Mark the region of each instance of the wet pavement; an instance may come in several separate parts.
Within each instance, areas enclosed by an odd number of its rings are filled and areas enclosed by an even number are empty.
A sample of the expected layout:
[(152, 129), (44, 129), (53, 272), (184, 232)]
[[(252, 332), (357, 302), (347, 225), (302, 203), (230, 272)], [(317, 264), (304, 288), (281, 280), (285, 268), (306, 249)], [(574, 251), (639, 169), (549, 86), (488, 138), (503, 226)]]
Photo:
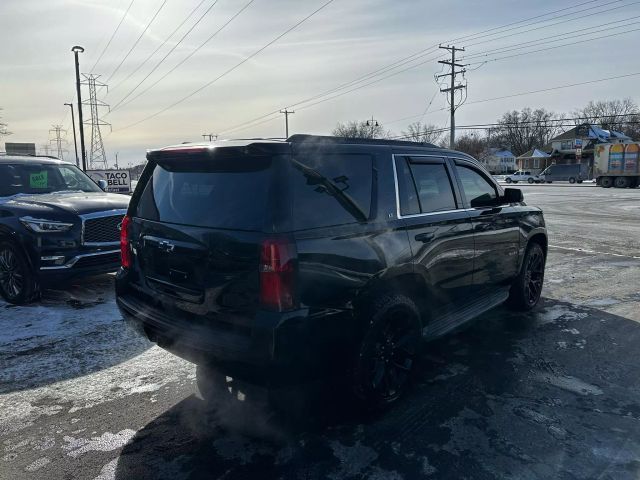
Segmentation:
[(102, 277), (61, 292), (49, 292), (40, 306), (0, 308), (0, 479), (73, 479), (327, 478), (344, 479), (484, 478), (637, 479), (640, 475), (640, 378), (636, 358), (640, 342), (640, 190), (605, 190), (591, 186), (522, 186), (527, 203), (544, 207), (550, 235), (550, 249), (543, 303), (533, 312), (517, 315), (501, 307), (485, 315), (465, 331), (426, 345), (411, 392), (394, 409), (378, 416), (365, 415), (344, 399), (344, 387), (338, 383), (297, 390), (295, 416), (277, 417), (249, 391), (244, 401), (235, 401), (217, 412), (208, 411), (194, 393), (195, 367), (138, 338), (125, 329), (114, 306), (110, 277)]

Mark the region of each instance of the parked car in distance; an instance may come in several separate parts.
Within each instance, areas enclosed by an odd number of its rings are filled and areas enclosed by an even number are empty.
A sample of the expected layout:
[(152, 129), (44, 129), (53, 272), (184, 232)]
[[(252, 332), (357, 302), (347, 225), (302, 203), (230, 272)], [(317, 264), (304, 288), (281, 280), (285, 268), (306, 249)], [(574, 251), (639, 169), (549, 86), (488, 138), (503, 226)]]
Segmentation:
[(518, 170), (512, 174), (505, 176), (506, 183), (517, 183), (521, 181), (529, 183), (538, 183), (541, 181), (537, 175), (533, 174), (529, 171)]
[(553, 164), (540, 173), (539, 176), (541, 182), (551, 183), (554, 181), (567, 181), (570, 183), (581, 183), (589, 177), (586, 171), (586, 166), (582, 164)]
[(439, 338), (503, 302), (523, 311), (534, 307), (541, 295), (548, 239), (541, 210), (525, 205), (520, 189), (502, 189), (476, 160), (464, 153), (407, 142), (294, 135), (285, 141), (248, 140), (174, 146), (152, 151), (122, 226), (122, 267), (116, 277), (117, 303), (125, 319), (141, 334), (173, 353), (197, 363), (197, 386), (204, 398), (226, 394), (230, 377), (273, 387), (334, 372), (348, 372), (355, 395), (365, 403), (378, 407), (395, 402), (406, 388), (421, 340)]
[(106, 193), (85, 174), (74, 165), (49, 157), (2, 155), (0, 159), (0, 293), (7, 302), (21, 305), (38, 297), (41, 288), (77, 277), (117, 271), (119, 265), (119, 226), (128, 206), (129, 196)]

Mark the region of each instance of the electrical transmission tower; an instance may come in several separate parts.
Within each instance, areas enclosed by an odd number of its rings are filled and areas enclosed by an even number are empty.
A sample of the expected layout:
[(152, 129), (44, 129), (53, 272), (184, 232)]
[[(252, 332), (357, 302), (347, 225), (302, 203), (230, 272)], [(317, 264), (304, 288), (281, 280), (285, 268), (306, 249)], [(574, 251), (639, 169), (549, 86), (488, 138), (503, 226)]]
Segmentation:
[[(450, 76), (450, 87), (446, 88), (441, 88), (440, 91), (449, 94), (447, 98), (450, 108), (450, 148), (453, 149), (455, 145), (455, 111), (463, 104), (466, 99), (466, 95), (467, 83), (456, 83), (456, 75), (463, 75), (467, 71), (463, 68), (467, 65), (455, 63), (456, 51), (465, 51), (465, 48), (457, 48), (454, 46), (444, 46), (440, 45), (439, 48), (447, 50), (451, 52), (451, 61), (446, 61), (442, 60), (437, 63), (439, 63), (450, 66), (451, 70), (449, 73), (434, 76), (437, 82), (439, 78)], [(456, 91), (462, 91), (458, 102), (456, 99)], [(462, 69), (456, 71), (456, 66)], [(464, 90), (464, 96), (461, 94)]]
[(91, 118), (83, 123), (91, 125), (91, 138), (89, 158), (89, 169), (107, 169), (108, 165), (101, 133), (100, 126), (112, 126), (99, 118), (99, 107), (109, 107), (107, 104), (97, 99), (96, 91), (96, 87), (107, 87), (107, 85), (96, 80), (101, 75), (87, 74), (82, 74), (85, 80), (81, 84), (89, 86), (89, 100), (82, 103), (90, 106)]
[(49, 130), (49, 134), (54, 133), (56, 138), (50, 139), (50, 143), (54, 143), (56, 147), (57, 154), (57, 158), (64, 160), (63, 153), (67, 150), (63, 149), (63, 143), (66, 144), (66, 140), (62, 138), (62, 133), (66, 134), (66, 130), (62, 129), (62, 125), (52, 125), (52, 129)]

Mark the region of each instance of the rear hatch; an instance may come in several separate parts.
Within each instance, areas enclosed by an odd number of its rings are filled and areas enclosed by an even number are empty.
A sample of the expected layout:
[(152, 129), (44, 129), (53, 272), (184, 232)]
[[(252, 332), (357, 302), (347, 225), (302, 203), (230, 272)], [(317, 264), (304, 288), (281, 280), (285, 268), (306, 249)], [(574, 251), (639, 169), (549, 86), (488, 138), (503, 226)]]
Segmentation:
[(194, 314), (248, 327), (248, 320), (259, 307), (259, 274), (260, 248), (263, 240), (277, 229), (277, 215), (282, 201), (277, 179), (282, 177), (279, 173), (282, 156), (262, 149), (250, 151), (245, 148), (217, 148), (165, 150), (149, 154), (150, 163), (143, 176), (144, 188), (134, 198), (130, 235), (134, 253), (131, 281), (139, 296), (167, 313), (188, 313), (191, 320)]

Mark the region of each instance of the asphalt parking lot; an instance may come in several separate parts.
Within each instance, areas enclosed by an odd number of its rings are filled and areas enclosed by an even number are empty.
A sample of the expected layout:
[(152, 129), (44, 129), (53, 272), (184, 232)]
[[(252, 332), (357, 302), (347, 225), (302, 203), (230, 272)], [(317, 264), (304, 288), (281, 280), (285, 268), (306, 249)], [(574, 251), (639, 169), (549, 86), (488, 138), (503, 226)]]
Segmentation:
[(308, 425), (291, 425), (249, 397), (214, 415), (206, 411), (194, 392), (195, 367), (138, 338), (125, 328), (115, 306), (109, 275), (60, 291), (47, 291), (41, 303), (26, 307), (0, 306), (0, 479), (158, 479), (251, 478), (342, 479), (487, 478), (636, 479), (640, 477), (640, 363), (636, 360), (640, 345), (640, 190), (602, 189), (593, 185), (521, 185), (527, 203), (544, 208), (548, 225), (550, 246), (542, 305), (529, 314), (514, 314), (502, 308), (488, 313), (463, 332), (427, 345), (418, 369), (415, 386), (397, 407), (383, 415), (365, 416), (346, 403), (339, 384), (320, 390), (305, 390)]

